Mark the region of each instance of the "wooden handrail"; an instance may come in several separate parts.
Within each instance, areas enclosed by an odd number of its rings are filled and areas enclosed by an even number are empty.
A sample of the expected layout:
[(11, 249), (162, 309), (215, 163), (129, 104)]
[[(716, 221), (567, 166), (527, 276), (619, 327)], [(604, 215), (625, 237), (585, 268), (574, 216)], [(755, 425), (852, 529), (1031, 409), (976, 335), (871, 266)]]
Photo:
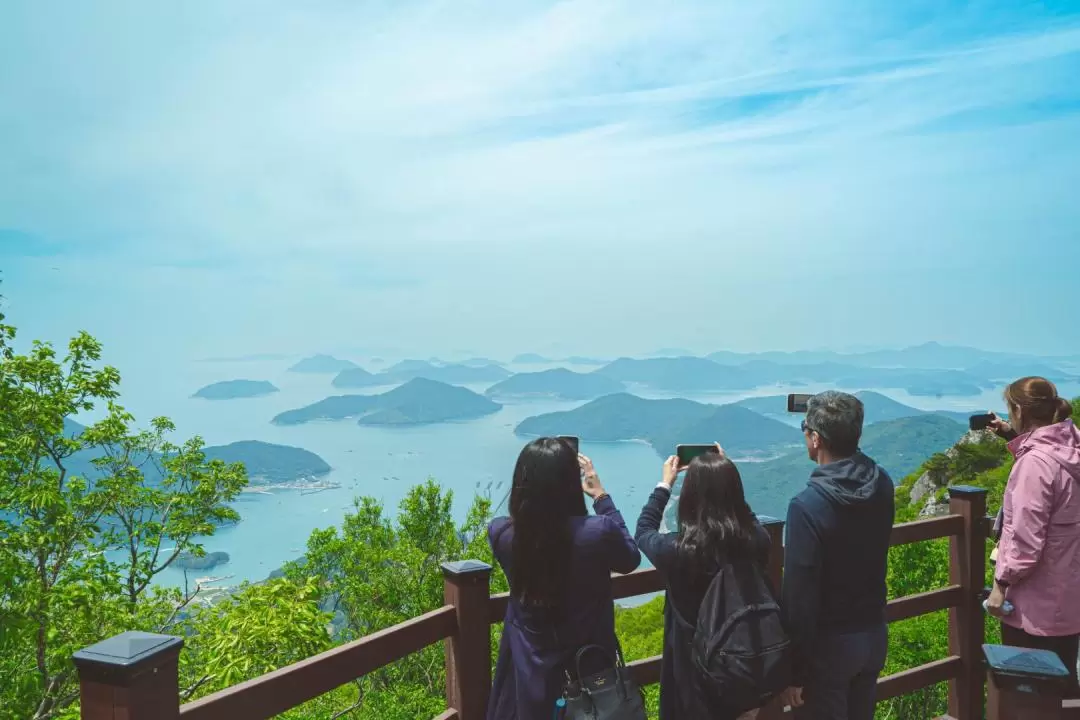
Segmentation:
[[(175, 712), (164, 702), (151, 714), (152, 703), (126, 706), (120, 693), (105, 697), (100, 674), (89, 685), (80, 665), (84, 693), (83, 720), (102, 720), (122, 714), (131, 720), (263, 720), (287, 710), (441, 640), (447, 640), (447, 694), (449, 709), (434, 720), (480, 720), (484, 715), (490, 684), (489, 625), (503, 621), (509, 601), (508, 593), (489, 596), (488, 566), (468, 561), (444, 566), (447, 591), (445, 606), (414, 619), (187, 704)], [(958, 720), (978, 720), (973, 701), (977, 690), (981, 703), (982, 681), (975, 687), (970, 682), (974, 672), (981, 672), (981, 660), (972, 653), (973, 643), (982, 639), (983, 618), (976, 595), (982, 584), (981, 561), (987, 524), (983, 491), (957, 488), (950, 500), (951, 515), (896, 525), (889, 540), (892, 546), (950, 537), (950, 586), (889, 601), (886, 612), (889, 623), (939, 611), (950, 610), (950, 656), (879, 679), (878, 699), (887, 699), (950, 680), (950, 714)], [(619, 599), (663, 591), (662, 576), (652, 568), (612, 577), (613, 598)], [(630, 662), (629, 666), (637, 682), (645, 685), (659, 682), (661, 661), (660, 656)], [(781, 581), (783, 524), (775, 521), (766, 524), (776, 550), (769, 573), (777, 587)], [(765, 708), (758, 718), (768, 720), (781, 716), (782, 708)], [(166, 684), (177, 685), (174, 673)], [(127, 692), (123, 697), (137, 697), (138, 692)], [(87, 688), (98, 695), (87, 698)]]
[(457, 633), (457, 626), (454, 607), (445, 606), (421, 616), (245, 682), (228, 688), (185, 705), (179, 710), (182, 720), (259, 720), (270, 718)]

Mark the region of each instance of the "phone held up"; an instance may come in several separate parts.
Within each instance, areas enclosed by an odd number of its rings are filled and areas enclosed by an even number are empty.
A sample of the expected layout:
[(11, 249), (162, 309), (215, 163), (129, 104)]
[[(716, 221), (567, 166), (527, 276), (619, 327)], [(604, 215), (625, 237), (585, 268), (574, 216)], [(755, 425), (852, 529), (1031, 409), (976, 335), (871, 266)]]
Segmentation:
[(678, 459), (680, 467), (685, 467), (696, 457), (709, 453), (718, 453), (718, 447), (714, 444), (681, 444), (676, 446), (676, 455)]
[(986, 414), (979, 414), (970, 416), (969, 421), (969, 428), (973, 431), (985, 430), (989, 427), (991, 422), (995, 419), (995, 415), (991, 412)]
[(787, 397), (787, 412), (792, 413), (807, 413), (809, 399), (813, 396), (810, 394), (789, 394)]
[(572, 448), (575, 453), (579, 453), (579, 438), (575, 436), (558, 436), (557, 439), (567, 443)]

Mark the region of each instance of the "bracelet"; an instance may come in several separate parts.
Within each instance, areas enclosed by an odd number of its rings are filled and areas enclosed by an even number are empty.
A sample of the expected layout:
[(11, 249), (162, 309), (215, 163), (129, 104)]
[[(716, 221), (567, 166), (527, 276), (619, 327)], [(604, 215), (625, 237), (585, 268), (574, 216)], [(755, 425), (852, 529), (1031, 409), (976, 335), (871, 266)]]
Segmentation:
[(602, 492), (601, 494), (593, 498), (593, 502), (595, 503), (606, 497), (609, 497), (609, 494), (606, 492)]

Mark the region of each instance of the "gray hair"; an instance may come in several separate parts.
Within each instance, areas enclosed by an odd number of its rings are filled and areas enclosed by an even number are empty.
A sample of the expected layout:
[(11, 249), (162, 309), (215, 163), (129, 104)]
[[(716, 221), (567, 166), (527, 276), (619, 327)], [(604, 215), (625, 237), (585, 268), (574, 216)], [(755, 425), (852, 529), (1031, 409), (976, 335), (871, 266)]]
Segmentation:
[(807, 429), (818, 432), (826, 449), (841, 458), (853, 455), (857, 452), (862, 431), (864, 416), (864, 409), (862, 401), (850, 394), (831, 390), (814, 395), (810, 398), (807, 405), (806, 424)]

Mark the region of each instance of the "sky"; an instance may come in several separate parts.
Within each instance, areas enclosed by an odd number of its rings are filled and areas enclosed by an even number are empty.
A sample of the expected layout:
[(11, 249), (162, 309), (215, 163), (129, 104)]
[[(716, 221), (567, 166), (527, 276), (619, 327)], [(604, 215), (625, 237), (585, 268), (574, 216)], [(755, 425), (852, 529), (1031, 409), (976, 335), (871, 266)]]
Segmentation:
[(23, 336), (59, 341), (84, 328), (106, 342), (106, 357), (116, 365), (261, 353), (414, 356), (478, 354), (504, 358), (527, 351), (608, 356), (675, 346), (696, 351), (902, 346), (930, 340), (1041, 354), (1080, 353), (1075, 285), (1080, 249), (1080, 1), (1013, 2), (782, 0), (624, 0), (480, 2), (476, 0), (128, 1), (5, 0), (0, 6), (0, 267), (4, 310)]

